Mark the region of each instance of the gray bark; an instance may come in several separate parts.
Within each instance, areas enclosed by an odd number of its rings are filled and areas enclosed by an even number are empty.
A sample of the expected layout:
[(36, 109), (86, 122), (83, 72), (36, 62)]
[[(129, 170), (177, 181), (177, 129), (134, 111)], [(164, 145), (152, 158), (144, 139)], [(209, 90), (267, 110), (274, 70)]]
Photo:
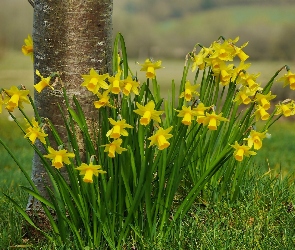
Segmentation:
[[(97, 120), (97, 115), (93, 108), (93, 94), (80, 86), (83, 81), (81, 75), (89, 73), (91, 67), (104, 73), (110, 72), (111, 68), (112, 24), (112, 0), (34, 0), (34, 7), (33, 37), (34, 47), (34, 72), (37, 68), (45, 78), (54, 72), (59, 72), (64, 85), (70, 99), (74, 94), (78, 97), (89, 123), (93, 122)], [(49, 88), (44, 89), (41, 93), (35, 93), (34, 97), (40, 116), (51, 120), (58, 130), (66, 146), (66, 133), (58, 105), (64, 105), (63, 97), (61, 87), (57, 84), (54, 91)], [(49, 182), (44, 169), (38, 156), (36, 154), (33, 160), (32, 179), (35, 184), (43, 196), (47, 197), (45, 187)], [(30, 197), (27, 207), (28, 212), (37, 212), (41, 210), (38, 202)], [(58, 147), (54, 143), (51, 135), (49, 133), (49, 138), (53, 147)], [(35, 75), (35, 84), (39, 82), (40, 78)], [(43, 151), (41, 143), (37, 146)], [(81, 151), (83, 151), (83, 146), (81, 140)]]

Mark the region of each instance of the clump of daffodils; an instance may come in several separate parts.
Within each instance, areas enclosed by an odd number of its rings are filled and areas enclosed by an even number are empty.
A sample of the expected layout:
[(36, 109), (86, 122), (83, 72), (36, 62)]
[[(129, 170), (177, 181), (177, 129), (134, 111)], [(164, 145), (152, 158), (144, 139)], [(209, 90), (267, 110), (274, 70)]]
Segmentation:
[[(199, 45), (188, 56), (192, 64), (191, 71), (208, 71), (207, 79), (202, 79), (202, 82), (187, 79), (182, 83), (179, 96), (180, 106), (172, 112), (181, 125), (189, 129), (205, 129), (206, 133), (214, 133), (222, 128), (222, 124), (232, 122), (229, 114), (217, 108), (212, 96), (204, 98), (205, 88), (211, 88), (205, 85), (207, 80), (213, 79), (212, 83), (225, 89), (234, 86), (235, 91), (231, 102), (246, 109), (252, 107), (251, 119), (258, 121), (268, 121), (275, 115), (288, 117), (295, 114), (295, 102), (289, 99), (273, 104), (276, 96), (270, 92), (270, 88), (263, 88), (259, 82), (259, 73), (254, 74), (247, 71), (251, 64), (246, 62), (249, 57), (244, 50), (248, 43), (237, 47), (238, 38), (225, 40), (222, 36), (219, 40), (215, 41), (208, 47)], [(96, 98), (92, 106), (98, 110), (111, 108), (117, 115), (116, 120), (108, 116), (109, 129), (105, 135), (109, 143), (101, 146), (109, 158), (113, 159), (127, 151), (124, 137), (132, 136), (132, 129), (149, 131), (149, 135), (144, 138), (144, 147), (156, 146), (156, 150), (162, 151), (170, 147), (169, 140), (175, 135), (180, 127), (165, 121), (167, 115), (157, 104), (154, 99), (143, 98), (140, 102), (134, 99), (140, 95), (141, 85), (134, 75), (124, 72), (121, 65), (122, 61), (118, 54), (118, 63), (114, 74), (102, 73), (91, 68), (88, 73), (81, 76), (83, 81), (81, 85), (91, 92)], [(33, 118), (27, 125), (25, 136), (33, 145), (37, 139), (46, 146), (47, 152), (44, 157), (50, 160), (53, 167), (60, 169), (66, 164), (71, 164), (71, 159), (75, 158), (75, 154), (62, 147), (55, 149), (47, 144), (47, 136), (41, 124)], [(267, 130), (257, 131), (252, 126), (246, 129), (239, 140), (234, 140), (229, 144), (233, 151), (233, 157), (238, 161), (242, 161), (246, 157), (256, 155), (256, 151), (261, 149), (263, 140), (266, 136)], [(0, 114), (4, 108), (12, 113), (16, 108), (24, 109), (23, 103), (30, 103), (29, 96), (29, 91), (21, 87), (13, 86), (9, 89), (1, 89), (0, 102)], [(106, 173), (100, 165), (95, 165), (92, 158), (89, 164), (83, 163), (77, 168), (84, 177), (84, 182), (93, 183), (93, 176)], [(136, 127), (127, 123), (127, 117), (122, 117), (120, 102), (124, 97), (135, 101), (129, 108), (131, 112), (137, 115)], [(162, 62), (146, 59), (139, 71), (145, 71), (147, 79), (156, 79), (156, 70), (162, 69)], [(53, 91), (52, 76), (43, 76), (37, 69), (36, 74), (41, 80), (33, 86), (38, 93), (46, 89)], [(284, 87), (289, 86), (291, 90), (295, 90), (295, 74), (290, 71), (289, 66), (281, 68), (288, 71), (276, 81), (283, 82)], [(25, 44), (22, 48), (22, 52), (26, 55), (33, 56), (33, 39), (29, 36), (25, 40)], [(237, 57), (238, 62), (234, 61)]]

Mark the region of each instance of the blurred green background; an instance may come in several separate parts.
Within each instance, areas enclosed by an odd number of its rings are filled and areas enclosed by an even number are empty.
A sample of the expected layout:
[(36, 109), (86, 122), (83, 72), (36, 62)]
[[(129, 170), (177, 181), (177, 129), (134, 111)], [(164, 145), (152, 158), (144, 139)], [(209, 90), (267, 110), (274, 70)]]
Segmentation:
[[(262, 72), (257, 82), (265, 84), (277, 70), (287, 63), (295, 73), (295, 4), (294, 0), (189, 0), (114, 0), (113, 25), (114, 36), (118, 31), (124, 35), (130, 60), (130, 65), (135, 74), (140, 68), (136, 62), (141, 62), (148, 57), (163, 61), (164, 69), (158, 70), (157, 77), (163, 91), (169, 90), (172, 79), (179, 85), (186, 54), (191, 51), (196, 43), (200, 43), (207, 47), (222, 34), (226, 38), (241, 37), (238, 46), (249, 40), (249, 44), (244, 51), (250, 56), (249, 60), (252, 64), (249, 71), (253, 73)], [(29, 57), (24, 57), (21, 52), (21, 47), (26, 36), (32, 33), (33, 9), (26, 0), (1, 0), (0, 17), (0, 87), (7, 88), (12, 85), (25, 85), (28, 89), (33, 90), (33, 66)], [(293, 171), (295, 164), (293, 153), (295, 149), (295, 132), (293, 119), (285, 120), (277, 124), (269, 131), (272, 135), (271, 139), (265, 139), (265, 145), (257, 157), (257, 163), (277, 169), (282, 167), (285, 172)], [(5, 110), (0, 116), (0, 135), (27, 166), (29, 172), (33, 153), (25, 140), (20, 139), (22, 135), (9, 119)], [(16, 177), (17, 169), (15, 165), (0, 145), (0, 166), (1, 176), (10, 176)], [(278, 95), (278, 100), (289, 98), (295, 99), (295, 91), (291, 91), (288, 87), (282, 89), (282, 83), (275, 83), (274, 93)], [(145, 81), (143, 72), (137, 72), (141, 81)]]
[[(185, 54), (197, 43), (207, 45), (222, 35), (226, 38), (240, 36), (242, 41), (251, 41), (246, 50), (253, 60), (294, 60), (295, 48), (293, 44), (295, 36), (295, 2), (290, 0), (184, 0), (114, 0), (113, 22), (115, 35), (118, 31), (123, 33), (127, 43), (129, 55), (133, 58), (157, 57), (166, 58), (178, 58), (183, 59)], [(26, 0), (1, 0), (0, 17), (0, 58), (10, 49), (18, 50), (22, 44), (24, 37), (32, 32), (33, 9)]]

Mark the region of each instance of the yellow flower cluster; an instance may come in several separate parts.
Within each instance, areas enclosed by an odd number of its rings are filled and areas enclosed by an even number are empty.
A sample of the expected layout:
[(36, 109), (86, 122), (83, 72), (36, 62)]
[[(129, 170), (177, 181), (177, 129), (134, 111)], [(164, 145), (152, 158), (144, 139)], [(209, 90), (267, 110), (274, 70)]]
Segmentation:
[(262, 146), (262, 141), (266, 136), (267, 131), (262, 132), (254, 131), (256, 130), (251, 130), (251, 131), (248, 138), (243, 139), (246, 141), (247, 141), (247, 145), (243, 144), (241, 146), (236, 140), (234, 145), (231, 145), (235, 150), (233, 154), (236, 160), (238, 161), (242, 161), (244, 157), (245, 156), (250, 157), (248, 156), (255, 155), (256, 155), (256, 152), (250, 149), (259, 150)]
[(102, 107), (109, 106), (107, 107), (115, 108), (110, 102), (110, 94), (114, 94), (119, 95), (117, 94), (123, 93), (126, 97), (132, 93), (138, 95), (139, 82), (133, 80), (131, 76), (129, 76), (125, 79), (121, 79), (122, 77), (122, 71), (120, 71), (112, 77), (108, 74), (99, 74), (92, 68), (88, 75), (82, 75), (84, 81), (81, 85), (85, 87), (91, 92), (98, 97), (98, 100), (94, 102), (94, 106), (98, 109)]
[[(113, 77), (108, 74), (99, 74), (92, 68), (88, 75), (82, 75), (84, 81), (81, 85), (85, 87), (99, 98), (98, 100), (94, 102), (94, 106), (99, 109), (99, 108), (109, 106), (107, 107), (115, 108), (115, 106), (110, 103), (110, 93), (118, 95), (122, 93), (127, 97), (130, 93), (139, 94), (139, 83), (129, 76), (125, 79), (122, 79), (122, 72), (120, 69)], [(128, 131), (124, 128), (133, 128), (131, 125), (127, 124), (125, 119), (116, 121), (109, 117), (109, 122), (113, 125), (112, 129), (107, 132), (106, 136), (113, 139), (110, 143), (102, 146), (105, 147), (105, 152), (108, 152), (109, 157), (115, 157), (115, 153), (120, 154), (128, 149), (121, 147), (123, 140), (119, 137), (124, 136), (128, 136)], [(138, 109), (134, 110), (135, 113), (141, 116), (140, 121), (140, 125), (146, 126), (153, 120), (158, 123), (161, 123), (160, 115), (164, 112), (155, 110), (155, 105), (154, 101), (150, 101), (144, 106), (138, 103), (136, 105)], [(157, 126), (158, 130), (154, 135), (148, 138), (151, 141), (149, 146), (156, 144), (161, 151), (170, 145), (167, 140), (173, 136), (169, 133), (172, 129), (172, 127), (165, 129)], [(142, 66), (141, 71), (146, 71), (147, 78), (154, 79), (156, 75), (154, 70), (161, 68), (161, 61), (153, 62), (148, 58)], [(117, 61), (121, 61), (119, 57)]]
[[(271, 94), (271, 92), (266, 93), (262, 93), (262, 86), (256, 81), (260, 74), (251, 74), (246, 71), (250, 66), (250, 63), (246, 64), (245, 61), (250, 57), (242, 50), (248, 43), (244, 43), (241, 47), (237, 47), (236, 44), (240, 38), (238, 37), (233, 40), (229, 39), (224, 41), (219, 40), (212, 43), (208, 48), (202, 46), (198, 54), (194, 51), (190, 54), (193, 62), (192, 71), (194, 71), (198, 68), (200, 70), (210, 67), (217, 82), (223, 86), (227, 86), (231, 82), (237, 85), (239, 89), (236, 94), (234, 100), (238, 105), (242, 104), (247, 105), (253, 103), (255, 104), (255, 110), (253, 115), (256, 117), (256, 120), (268, 120), (271, 115), (267, 112), (271, 107), (270, 100), (274, 99), (276, 96)], [(277, 80), (278, 81), (284, 82), (284, 87), (290, 85), (290, 90), (295, 90), (295, 74), (293, 73), (287, 67), (287, 73), (282, 77)], [(185, 85), (185, 90), (180, 97), (185, 97), (185, 101), (192, 101), (192, 93), (198, 96), (197, 85), (190, 85), (188, 81)], [(288, 113), (288, 109), (293, 110), (293, 101), (288, 105), (277, 105), (277, 110), (276, 114), (290, 115), (294, 113), (292, 110)], [(239, 65), (236, 66), (232, 63), (235, 57), (239, 57)]]
[(194, 119), (195, 116), (196, 118), (196, 122), (200, 124), (207, 125), (209, 130), (217, 130), (217, 128), (220, 124), (221, 121), (227, 121), (229, 120), (223, 117), (222, 118), (222, 113), (218, 114), (216, 114), (212, 107), (205, 107), (205, 106), (201, 101), (197, 106), (192, 109), (191, 110), (191, 106), (187, 107), (183, 105), (182, 110), (177, 110), (175, 111), (179, 112), (178, 117), (183, 117), (182, 122), (185, 125), (191, 125), (191, 124)]

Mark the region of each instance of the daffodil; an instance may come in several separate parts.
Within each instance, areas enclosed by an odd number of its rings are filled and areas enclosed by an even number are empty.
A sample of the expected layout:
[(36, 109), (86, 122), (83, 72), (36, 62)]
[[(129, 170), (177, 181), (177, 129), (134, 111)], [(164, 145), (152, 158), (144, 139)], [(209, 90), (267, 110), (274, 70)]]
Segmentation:
[(284, 76), (283, 76), (276, 81), (283, 82), (284, 82), (284, 86), (283, 84), (284, 87), (288, 85), (290, 85), (290, 89), (293, 90), (295, 90), (295, 74), (293, 73), (289, 70), (288, 71)]
[(102, 170), (101, 169), (101, 165), (93, 165), (91, 162), (88, 166), (86, 163), (82, 163), (81, 166), (80, 166), (76, 168), (75, 169), (80, 171), (80, 175), (84, 175), (83, 181), (87, 183), (93, 183), (93, 175), (98, 176), (99, 172), (100, 174), (104, 174), (107, 172)]
[(255, 150), (259, 150), (262, 146), (262, 140), (266, 137), (266, 133), (267, 131), (260, 133), (262, 132), (258, 132), (254, 130), (251, 130), (249, 137), (244, 140), (247, 140), (248, 144), (248, 145), (251, 149), (253, 145)]
[(246, 86), (242, 86), (242, 87), (237, 93), (233, 101), (238, 103), (239, 106), (242, 103), (246, 105), (250, 103), (251, 103), (251, 99), (250, 97), (255, 95), (256, 92), (252, 91), (247, 87)]
[(198, 54), (194, 54), (192, 58), (193, 63), (192, 68), (192, 72), (194, 72), (195, 71), (197, 67), (201, 70), (203, 70), (205, 67), (206, 62), (205, 60), (210, 53), (212, 52), (212, 48), (208, 48), (202, 47), (202, 48)]
[(251, 74), (245, 73), (247, 74), (243, 74), (240, 78), (239, 84), (240, 83), (245, 86), (246, 86), (252, 91), (256, 91), (261, 89), (260, 86), (260, 84), (256, 82), (257, 78), (259, 77), (260, 73), (256, 74)]
[(155, 62), (153, 62), (149, 59), (146, 59), (144, 63), (144, 64), (140, 65), (143, 67), (139, 70), (142, 71), (146, 71), (146, 77), (152, 79), (154, 79), (156, 76), (155, 70), (158, 69), (162, 68), (161, 65), (162, 62), (160, 60)]
[(107, 132), (106, 136), (112, 138), (116, 138), (116, 139), (120, 137), (120, 135), (124, 136), (128, 136), (128, 132), (124, 129), (127, 128), (132, 128), (134, 127), (128, 124), (127, 124), (125, 119), (117, 121), (113, 120), (112, 118), (108, 118), (109, 122), (113, 125), (113, 128)]
[(250, 63), (245, 64), (245, 62), (243, 61), (241, 61), (238, 66), (233, 69), (232, 78), (237, 81), (236, 82), (237, 84), (240, 83), (240, 78), (244, 76), (246, 71), (251, 65)]
[(193, 110), (195, 113), (197, 117), (197, 121), (200, 125), (201, 124), (205, 121), (206, 116), (205, 115), (205, 111), (208, 109), (210, 109), (210, 107), (205, 107), (204, 103), (200, 102), (197, 106), (198, 107), (193, 108)]
[(169, 147), (170, 143), (167, 140), (172, 137), (173, 137), (173, 135), (168, 133), (172, 130), (173, 127), (172, 126), (164, 130), (161, 126), (154, 135), (148, 138), (148, 140), (151, 140), (149, 147), (150, 147), (153, 145), (157, 145), (160, 151), (161, 150), (162, 150), (168, 147)]
[(35, 85), (34, 86), (34, 87), (36, 90), (37, 91), (40, 93), (44, 88), (48, 86), (49, 87), (53, 90), (54, 89), (50, 84), (51, 77), (50, 76), (45, 78), (46, 77), (44, 77), (40, 74), (39, 70), (36, 70), (36, 75), (37, 75), (41, 78), (40, 82)]
[(214, 111), (211, 113), (206, 113), (206, 117), (204, 119), (203, 123), (204, 125), (208, 125), (209, 130), (217, 130), (217, 128), (220, 124), (221, 121), (228, 121), (228, 119), (227, 119), (223, 117), (222, 118), (222, 113), (221, 113), (217, 115)]
[(261, 106), (263, 108), (266, 110), (268, 110), (270, 107), (270, 102), (268, 102), (276, 97), (276, 95), (272, 95), (270, 90), (270, 92), (269, 93), (265, 95), (260, 93), (257, 93), (255, 96), (255, 101), (258, 102)]
[(235, 150), (233, 154), (236, 160), (238, 161), (242, 161), (244, 157), (245, 156), (250, 157), (252, 155), (256, 155), (256, 152), (250, 150), (251, 148), (249, 146), (245, 145), (239, 145), (237, 141), (236, 140), (234, 145), (231, 145)]
[(13, 86), (9, 89), (3, 89), (10, 98), (7, 103), (6, 109), (11, 112), (13, 112), (14, 108), (18, 107), (23, 108), (22, 103), (30, 103), (29, 99), (28, 98), (29, 90), (21, 90), (16, 87), (17, 86)]
[(101, 145), (104, 146), (105, 146), (105, 148), (104, 152), (108, 152), (108, 156), (112, 158), (116, 157), (115, 156), (115, 153), (121, 154), (123, 151), (127, 151), (127, 149), (122, 147), (121, 148), (122, 140), (121, 138), (117, 139), (116, 139), (110, 143), (105, 145)]
[(121, 72), (118, 72), (115, 76), (109, 77), (108, 80), (110, 82), (109, 91), (110, 91), (114, 94), (119, 94), (121, 91), (121, 86), (123, 82), (120, 78), (121, 78)]
[(109, 95), (109, 91), (104, 91), (102, 94), (98, 92), (96, 95), (97, 95), (99, 99), (98, 101), (94, 101), (94, 104), (95, 108), (99, 109), (99, 108), (107, 106), (112, 108), (116, 108), (114, 106), (110, 104), (109, 100), (110, 96)]
[(136, 103), (136, 107), (137, 105), (138, 109), (134, 110), (134, 112), (142, 117), (140, 120), (140, 124), (145, 126), (149, 124), (151, 120), (153, 120), (160, 123), (161, 122), (160, 115), (165, 111), (157, 111), (153, 109), (155, 109), (155, 105), (154, 101), (150, 101), (144, 106), (143, 106), (138, 103)]
[(28, 126), (26, 130), (26, 136), (25, 134), (24, 138), (29, 138), (30, 141), (34, 144), (36, 140), (37, 139), (38, 139), (44, 144), (46, 144), (45, 137), (47, 137), (48, 136), (40, 126), (39, 128), (39, 125), (35, 118), (32, 118), (31, 122), (32, 126), (28, 123)]
[(268, 120), (270, 116), (262, 106), (258, 105), (256, 107), (256, 111), (255, 109), (254, 114), (256, 118), (256, 120), (262, 119), (260, 120)]
[(224, 63), (223, 61), (217, 58), (207, 58), (205, 59), (204, 59), (208, 65), (209, 66), (210, 66), (215, 76), (219, 76), (220, 72), (220, 67), (222, 63)]
[(31, 57), (32, 60), (33, 58), (33, 41), (31, 36), (29, 34), (28, 37), (24, 40), (25, 44), (25, 45), (22, 46), (22, 51), (24, 55), (32, 56)]
[(241, 47), (234, 46), (235, 54), (236, 55), (238, 56), (241, 61), (246, 61), (249, 57), (242, 49), (248, 45), (248, 42), (244, 43)]
[(123, 82), (123, 94), (127, 96), (132, 92), (136, 95), (140, 95), (139, 94), (138, 90), (139, 84), (138, 82), (133, 80), (131, 76), (128, 76)]
[(58, 169), (61, 169), (59, 168), (63, 167), (63, 163), (68, 164), (70, 164), (71, 163), (69, 159), (70, 158), (74, 158), (75, 156), (75, 154), (73, 153), (68, 153), (66, 149), (55, 150), (51, 147), (49, 145), (48, 150), (49, 154), (43, 156), (50, 159), (52, 159), (52, 166), (53, 166)]
[(220, 72), (219, 77), (219, 83), (223, 86), (227, 86), (229, 83), (232, 77), (233, 71), (233, 64), (226, 65), (226, 63), (225, 62), (221, 62), (219, 68)]
[(233, 58), (235, 54), (235, 51), (232, 45), (231, 45), (227, 40), (222, 43), (217, 42), (215, 41), (212, 45), (214, 52), (210, 57), (211, 58), (217, 58), (223, 61), (233, 61)]
[(179, 97), (181, 98), (184, 97), (186, 101), (191, 101), (194, 95), (195, 96), (199, 96), (199, 94), (196, 90), (200, 87), (200, 84), (191, 85), (190, 81), (188, 80), (187, 82), (186, 80), (184, 92), (181, 93)]
[(176, 116), (181, 117), (183, 117), (182, 122), (185, 125), (189, 125), (187, 126), (191, 125), (192, 119), (195, 117), (193, 116), (197, 116), (197, 112), (192, 110), (191, 111), (191, 106), (188, 107), (184, 106), (183, 105), (182, 110), (175, 110), (180, 113)]
[(92, 68), (90, 71), (89, 75), (82, 75), (84, 81), (81, 85), (81, 86), (85, 86), (88, 90), (95, 94), (99, 91), (100, 88), (104, 89), (108, 89), (109, 87), (106, 81), (106, 80), (109, 76), (108, 74), (104, 74), (100, 75)]
[(282, 114), (286, 117), (288, 117), (292, 115), (294, 115), (295, 110), (294, 109), (294, 103), (292, 102), (288, 103), (280, 103), (276, 105), (276, 110), (275, 115), (279, 115)]

